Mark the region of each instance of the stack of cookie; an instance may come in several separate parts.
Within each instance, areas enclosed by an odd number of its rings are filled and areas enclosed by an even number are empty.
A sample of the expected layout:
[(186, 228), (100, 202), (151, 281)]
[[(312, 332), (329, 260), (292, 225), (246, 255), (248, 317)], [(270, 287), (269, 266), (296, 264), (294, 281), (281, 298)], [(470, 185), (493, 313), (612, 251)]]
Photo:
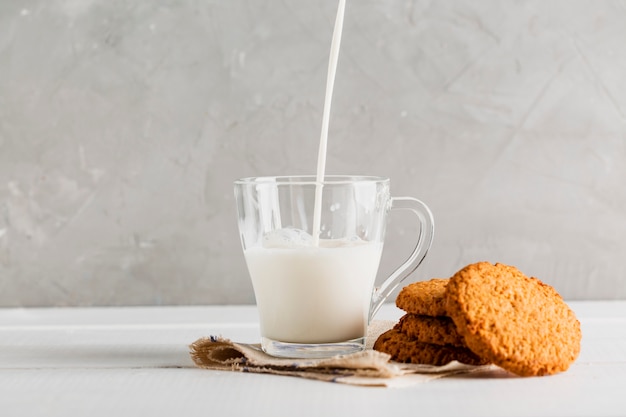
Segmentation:
[(529, 278), (512, 266), (481, 262), (467, 266), (448, 279), (433, 279), (429, 281), (413, 283), (402, 289), (396, 300), (397, 306), (407, 312), (393, 328), (382, 334), (375, 343), (374, 349), (390, 354), (393, 360), (401, 362), (441, 365), (454, 360), (473, 365), (493, 363), (515, 374), (524, 376), (545, 375), (565, 371), (579, 354), (581, 337), (580, 324), (573, 312), (553, 288), (535, 278)]
[(396, 300), (396, 305), (406, 313), (394, 327), (380, 336), (374, 345), (374, 349), (389, 353), (394, 361), (419, 364), (442, 365), (455, 360), (465, 364), (476, 365), (486, 364), (488, 362), (474, 354), (466, 345), (462, 336), (458, 332), (454, 323), (447, 312), (444, 294), (449, 279), (442, 279), (436, 278), (429, 281), (412, 283), (401, 290)]

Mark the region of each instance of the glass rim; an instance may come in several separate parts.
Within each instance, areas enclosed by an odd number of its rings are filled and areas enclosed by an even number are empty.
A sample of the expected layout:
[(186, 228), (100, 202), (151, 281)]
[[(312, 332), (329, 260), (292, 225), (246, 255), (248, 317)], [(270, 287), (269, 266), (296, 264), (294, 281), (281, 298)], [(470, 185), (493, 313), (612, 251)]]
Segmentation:
[(318, 184), (327, 185), (341, 185), (359, 183), (379, 183), (390, 182), (388, 177), (364, 175), (325, 175), (323, 181), (317, 182), (317, 175), (283, 175), (281, 176), (266, 176), (246, 177), (238, 179), (234, 181), (235, 185), (269, 184), (278, 185), (314, 185)]

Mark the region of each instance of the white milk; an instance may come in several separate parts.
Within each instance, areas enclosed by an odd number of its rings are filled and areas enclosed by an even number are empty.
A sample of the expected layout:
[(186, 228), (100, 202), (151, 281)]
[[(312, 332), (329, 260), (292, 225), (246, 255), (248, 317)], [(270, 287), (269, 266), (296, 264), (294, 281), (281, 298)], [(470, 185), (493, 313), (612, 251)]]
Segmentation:
[(326, 162), (328, 135), (332, 95), (334, 87), (334, 83), (339, 55), (345, 9), (345, 0), (340, 0), (338, 7), (332, 39), (328, 70), (321, 132), (319, 145), (316, 177), (317, 185), (316, 187), (313, 226), (313, 239), (316, 247), (319, 241), (322, 195), (322, 187), (321, 183), (324, 179)]
[(366, 336), (372, 292), (382, 251), (382, 244), (357, 241), (319, 240), (321, 211), (322, 189), (321, 183), (324, 179), (331, 103), (340, 45), (346, 0), (339, 0), (331, 46), (317, 166), (315, 203), (312, 236), (287, 229), (280, 230), (274, 238), (266, 239), (263, 247), (248, 248), (244, 252), (254, 289), (261, 322), (261, 335), (275, 341), (294, 343), (327, 343), (342, 342)]
[(264, 337), (278, 341), (294, 343), (326, 343), (341, 342), (365, 336), (373, 288), (382, 251), (382, 244), (359, 241), (353, 242), (330, 240), (320, 240), (318, 246), (264, 247), (252, 247), (244, 252), (254, 289), (261, 322), (261, 333)]

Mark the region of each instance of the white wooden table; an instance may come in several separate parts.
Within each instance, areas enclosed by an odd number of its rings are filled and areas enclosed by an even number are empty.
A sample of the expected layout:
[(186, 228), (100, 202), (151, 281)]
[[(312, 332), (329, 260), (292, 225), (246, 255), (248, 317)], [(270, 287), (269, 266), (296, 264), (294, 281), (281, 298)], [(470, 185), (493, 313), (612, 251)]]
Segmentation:
[[(188, 345), (201, 336), (222, 335), (238, 342), (257, 342), (259, 337), (256, 307), (245, 306), (54, 309), (0, 309), (0, 416), (240, 416), (244, 415), (267, 416), (420, 416), (435, 415), (468, 416), (626, 416), (626, 301), (570, 302), (582, 324), (583, 334), (582, 351), (577, 361), (567, 372), (549, 377), (523, 378), (506, 376), (501, 373), (448, 377), (405, 388), (365, 388), (278, 376), (203, 370), (194, 368), (188, 353)], [(398, 319), (402, 312), (387, 304), (378, 314), (377, 319)]]

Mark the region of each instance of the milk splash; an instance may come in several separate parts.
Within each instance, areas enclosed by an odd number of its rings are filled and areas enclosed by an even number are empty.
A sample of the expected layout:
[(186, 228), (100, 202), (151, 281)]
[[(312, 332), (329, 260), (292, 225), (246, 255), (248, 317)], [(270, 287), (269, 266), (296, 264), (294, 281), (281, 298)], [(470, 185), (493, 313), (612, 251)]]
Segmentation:
[(342, 33), (345, 8), (345, 0), (339, 0), (339, 2), (332, 39), (327, 78), (321, 133), (319, 146), (317, 167), (313, 227), (313, 242), (316, 247), (319, 243), (321, 216), (322, 192), (326, 160), (330, 112), (334, 83), (338, 60)]
[(310, 248), (314, 249), (325, 248), (353, 247), (370, 243), (355, 235), (349, 237), (337, 239), (319, 239), (315, 246), (313, 236), (303, 230), (292, 228), (281, 228), (265, 233), (261, 246), (266, 249), (301, 249)]

